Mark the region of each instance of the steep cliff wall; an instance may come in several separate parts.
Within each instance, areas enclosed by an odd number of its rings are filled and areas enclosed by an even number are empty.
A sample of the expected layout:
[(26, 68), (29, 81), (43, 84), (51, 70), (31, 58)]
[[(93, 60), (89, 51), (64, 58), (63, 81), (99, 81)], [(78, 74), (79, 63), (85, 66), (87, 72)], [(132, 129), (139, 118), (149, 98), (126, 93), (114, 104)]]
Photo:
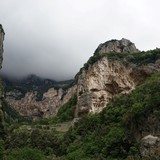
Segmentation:
[(76, 92), (76, 86), (72, 86), (74, 87), (70, 88), (67, 90), (66, 91), (60, 88), (60, 89), (51, 88), (46, 92), (43, 95), (42, 100), (38, 101), (37, 100), (37, 92), (33, 91), (29, 92), (26, 93), (24, 97), (18, 100), (17, 97), (18, 97), (22, 94), (20, 91), (16, 90), (11, 91), (6, 93), (6, 100), (10, 106), (11, 106), (17, 111), (24, 117), (28, 119), (30, 119), (34, 121), (39, 119), (40, 118), (48, 118), (56, 115), (58, 111), (58, 109), (72, 97)]
[(5, 34), (1, 24), (0, 25), (0, 69), (2, 67), (3, 53), (3, 44), (4, 36)]
[(100, 54), (113, 52), (120, 53), (135, 53), (140, 51), (136, 48), (136, 47), (134, 43), (131, 42), (131, 41), (124, 38), (120, 39), (122, 40), (111, 40), (106, 42), (99, 45), (95, 52), (95, 54)]
[[(77, 105), (75, 113), (75, 117), (78, 117), (84, 114), (89, 113), (94, 113), (101, 112), (103, 108), (105, 108), (110, 100), (115, 96), (121, 94), (127, 94), (134, 90), (136, 86), (142, 83), (147, 77), (156, 72), (160, 69), (160, 49), (146, 52), (140, 52), (132, 42), (128, 40), (123, 38), (122, 40), (111, 40), (99, 45), (94, 54), (88, 61), (76, 76), (76, 84), (67, 90), (60, 89), (56, 89), (52, 87), (47, 91), (43, 93), (42, 100), (38, 101), (36, 100), (37, 94), (35, 91), (26, 92), (25, 97), (21, 96), (22, 93), (17, 90), (16, 89), (6, 93), (6, 99), (9, 105), (16, 109), (22, 116), (35, 120), (41, 118), (47, 118), (53, 116), (57, 114), (59, 108), (65, 103), (76, 93), (78, 98)], [(22, 97), (24, 98), (17, 99), (17, 97)]]
[(125, 94), (131, 92), (139, 82), (132, 79), (131, 75), (134, 71), (132, 67), (123, 65), (121, 62), (115, 61), (110, 61), (106, 58), (103, 58), (100, 60), (92, 66), (90, 66), (88, 70), (83, 70), (82, 74), (79, 76), (78, 83), (78, 88), (77, 92), (78, 96), (78, 114), (82, 114), (86, 112), (91, 112), (93, 113), (100, 112), (113, 97), (114, 96), (121, 93)]
[[(3, 87), (1, 79), (0, 82), (0, 137), (2, 137), (3, 133), (3, 122), (4, 124), (3, 119), (2, 104), (2, 101), (1, 101), (3, 94)], [(2, 66), (3, 54), (3, 45), (4, 35), (4, 31), (1, 24), (0, 27), (0, 70)]]
[(109, 101), (115, 96), (121, 94), (126, 94), (130, 93), (133, 89), (147, 78), (147, 77), (156, 72), (160, 69), (159, 60), (158, 55), (160, 55), (160, 50), (155, 51), (155, 58), (153, 53), (146, 52), (141, 52), (137, 49), (133, 43), (125, 39), (119, 40), (121, 41), (115, 40), (109, 41), (102, 44), (97, 48), (94, 54), (84, 66), (80, 71), (77, 77), (77, 94), (78, 100), (77, 107), (75, 115), (78, 117), (83, 114), (90, 112), (90, 113), (94, 113), (101, 112), (103, 108), (105, 108)]
[[(75, 156), (75, 160), (79, 151), (84, 154), (79, 154), (79, 159), (92, 159), (94, 156), (94, 159), (100, 159), (133, 160), (143, 160), (160, 159), (160, 94), (160, 71), (150, 77), (146, 80), (140, 85), (135, 88), (130, 94), (118, 96), (113, 98), (112, 100), (102, 112), (98, 114), (90, 114), (81, 118), (72, 129), (71, 128), (64, 138), (64, 140), (67, 152), (67, 157), (71, 157)], [(159, 58), (160, 56), (160, 50), (153, 53), (159, 52)]]

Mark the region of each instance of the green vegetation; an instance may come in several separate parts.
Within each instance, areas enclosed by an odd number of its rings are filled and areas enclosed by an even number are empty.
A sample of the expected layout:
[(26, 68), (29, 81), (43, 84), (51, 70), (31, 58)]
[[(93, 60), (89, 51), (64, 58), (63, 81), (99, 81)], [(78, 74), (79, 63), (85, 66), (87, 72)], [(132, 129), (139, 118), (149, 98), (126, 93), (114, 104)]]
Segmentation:
[(10, 150), (12, 151), (8, 153), (7, 160), (46, 160), (46, 157), (43, 153), (43, 152), (37, 149), (34, 149), (25, 147), (25, 148)]
[(59, 123), (66, 122), (73, 120), (76, 107), (77, 101), (77, 96), (75, 95), (73, 96), (72, 96), (70, 100), (68, 102), (61, 106), (59, 110), (58, 111), (57, 116), (54, 117), (49, 119), (42, 119), (39, 121), (34, 124), (46, 124), (44, 125), (51, 124), (55, 124)]
[(3, 160), (5, 148), (4, 150), (4, 142), (1, 138), (0, 140), (0, 159)]
[(52, 119), (53, 124), (54, 123), (58, 123), (57, 122), (59, 123), (73, 120), (76, 107), (77, 101), (77, 97), (75, 94), (69, 101), (62, 106), (60, 108), (58, 111), (57, 116)]
[[(158, 129), (157, 127), (160, 122), (160, 109), (159, 111), (160, 103), (160, 97), (159, 99), (160, 91), (160, 72), (150, 78), (143, 84), (140, 86), (129, 95), (124, 95), (116, 97), (109, 104), (100, 114), (90, 115), (86, 116), (79, 120), (79, 122), (75, 124), (75, 127), (70, 129), (64, 138), (63, 144), (64, 148), (62, 153), (66, 155), (66, 159), (71, 160), (76, 158), (77, 160), (84, 159), (110, 159), (108, 160), (117, 159), (124, 159), (130, 156), (139, 157), (139, 146), (136, 141), (136, 135), (139, 134), (140, 135), (144, 132), (148, 132), (152, 133), (153, 131)], [(152, 122), (154, 122), (155, 126), (153, 126), (148, 117), (152, 117)]]
[[(102, 112), (98, 114), (87, 115), (83, 117), (72, 127), (70, 122), (74, 117), (74, 112), (76, 108), (77, 101), (77, 97), (73, 96), (70, 100), (59, 109), (57, 116), (51, 119), (44, 119), (39, 122), (25, 125), (19, 124), (12, 124), (8, 125), (5, 132), (4, 126), (3, 113), (0, 109), (0, 159), (13, 160), (19, 159), (20, 160), (62, 160), (142, 160), (140, 153), (139, 143), (137, 142), (136, 137), (146, 133), (160, 132), (160, 97), (160, 72), (159, 72), (146, 80), (143, 84), (139, 86), (129, 95), (121, 95), (114, 98), (112, 100)], [(137, 67), (145, 64), (160, 63), (157, 61), (160, 57), (160, 49), (150, 51), (131, 54), (132, 53), (122, 54), (115, 53), (101, 54), (102, 55), (96, 54), (85, 64), (83, 69), (88, 69), (89, 66), (94, 64), (99, 59), (106, 56), (112, 60), (121, 61), (126, 64), (129, 63), (136, 64)], [(50, 82), (48, 81), (44, 83), (34, 79), (34, 85), (31, 83), (26, 83), (18, 85), (14, 88), (10, 85), (11, 89), (16, 89), (21, 90), (22, 95), (30, 90), (39, 91), (39, 96), (37, 100), (40, 100), (44, 91), (46, 91), (47, 87), (51, 87)], [(4, 108), (4, 112), (8, 112), (11, 117), (18, 119), (20, 122), (19, 116), (3, 101)], [(158, 159), (158, 157), (154, 157), (144, 158), (144, 160)], [(62, 84), (58, 86), (69, 86), (67, 81), (66, 85)], [(11, 122), (10, 118), (7, 122)], [(4, 132), (8, 133), (4, 136)]]
[[(33, 153), (33, 158), (36, 160), (36, 158), (41, 157), (44, 159), (44, 157), (51, 156), (58, 153), (59, 151), (59, 147), (61, 143), (61, 139), (62, 139), (61, 133), (57, 132), (55, 129), (51, 129), (47, 127), (43, 127), (39, 128), (34, 126), (24, 125), (15, 125), (15, 124), (8, 127), (7, 132), (7, 134), (5, 140), (5, 155), (8, 159), (7, 160), (14, 159), (12, 158), (18, 159), (19, 158), (21, 159), (26, 158), (30, 158), (29, 153)], [(23, 157), (24, 156), (26, 156), (27, 154), (27, 157)]]
[[(5, 137), (5, 148), (6, 152), (5, 155), (8, 159), (9, 160), (14, 158), (16, 159), (17, 158), (22, 159), (24, 154), (25, 155), (29, 153), (27, 152), (26, 154), (26, 148), (29, 149), (37, 149), (41, 152), (47, 157), (47, 156), (51, 157), (55, 155), (60, 155), (61, 147), (62, 142), (64, 134), (68, 131), (69, 127), (71, 127), (71, 122), (67, 122), (72, 120), (74, 116), (75, 107), (77, 102), (77, 98), (75, 94), (66, 104), (65, 104), (61, 107), (56, 117), (57, 118), (48, 119), (44, 119), (38, 122), (26, 124), (27, 125), (22, 125), (22, 123), (15, 123), (7, 127), (6, 130), (7, 135)], [(13, 116), (15, 117), (17, 116), (14, 112), (10, 114)], [(11, 154), (8, 155), (7, 153), (10, 153), (11, 150)], [(34, 153), (34, 150), (30, 150), (33, 151)], [(63, 122), (65, 123), (60, 123)]]
[[(111, 160), (131, 160), (135, 159), (138, 160), (142, 160), (139, 149), (139, 144), (136, 140), (136, 136), (142, 134), (146, 132), (152, 133), (154, 131), (160, 131), (160, 128), (156, 127), (160, 124), (160, 97), (159, 99), (160, 91), (160, 73), (158, 73), (153, 76), (147, 79), (145, 83), (136, 88), (131, 94), (127, 95), (123, 95), (115, 97), (109, 104), (100, 114), (88, 115), (83, 117), (72, 127), (64, 134), (64, 132), (57, 132), (51, 125), (45, 126), (41, 125), (41, 127), (37, 125), (30, 128), (26, 126), (10, 126), (7, 132), (8, 134), (5, 140), (6, 157), (8, 152), (13, 151), (13, 155), (17, 152), (23, 155), (18, 148), (31, 148), (37, 149), (41, 152), (47, 157), (60, 156), (54, 159), (77, 160), (102, 160), (106, 159)], [(70, 104), (76, 104), (76, 98), (72, 98), (72, 100), (70, 100)], [(145, 158), (143, 159), (146, 160), (156, 159), (156, 156), (149, 159)], [(2, 147), (2, 154), (3, 152), (3, 144)]]
[(5, 140), (5, 148), (8, 150), (17, 149), (15, 148), (29, 147), (36, 148), (44, 152), (46, 154), (44, 155), (52, 154), (58, 152), (58, 147), (60, 144), (60, 138), (58, 132), (54, 130), (50, 130), (42, 128), (31, 128), (23, 126), (24, 127), (18, 126), (11, 126), (7, 131), (8, 135)]
[[(104, 159), (113, 160), (141, 160), (139, 148), (139, 144), (136, 140), (136, 136), (147, 132), (151, 133), (154, 131), (160, 131), (159, 125), (160, 121), (160, 97), (159, 99), (160, 91), (160, 73), (158, 73), (147, 79), (145, 83), (136, 88), (131, 94), (118, 96), (114, 98), (109, 104), (100, 114), (88, 115), (83, 117), (72, 127), (66, 132), (58, 131), (49, 123), (49, 125), (10, 125), (7, 130), (7, 134), (4, 140), (0, 141), (0, 157), (4, 156), (8, 160), (31, 158), (30, 155), (33, 154), (32, 158), (46, 159), (52, 159), (50, 158), (65, 160), (106, 160)], [(74, 95), (69, 102), (62, 107), (57, 116), (58, 122), (70, 120), (73, 115), (73, 111), (70, 108), (74, 107), (77, 101)], [(159, 159), (156, 157), (150, 157), (150, 159)]]
[[(4, 116), (2, 104), (2, 98), (0, 98), (0, 140), (2, 137), (3, 139), (5, 134), (4, 125)], [(3, 84), (1, 80), (0, 81), (0, 97), (2, 97), (4, 90)]]
[(27, 119), (26, 119), (19, 114), (16, 110), (9, 106), (9, 105), (3, 98), (1, 103), (2, 105), (3, 114), (4, 112), (5, 114), (4, 119), (6, 123), (10, 124), (14, 122), (31, 122)]
[(4, 117), (3, 112), (0, 108), (0, 138), (3, 138), (5, 134), (4, 127)]
[(109, 59), (116, 60), (120, 60), (124, 62), (137, 64), (139, 66), (148, 64), (153, 63), (155, 63), (159, 58), (160, 60), (160, 49), (154, 49), (156, 50), (151, 50), (146, 52), (142, 51), (144, 52), (134, 53), (123, 53), (125, 54), (113, 53), (115, 54), (111, 53), (107, 54), (107, 56)]

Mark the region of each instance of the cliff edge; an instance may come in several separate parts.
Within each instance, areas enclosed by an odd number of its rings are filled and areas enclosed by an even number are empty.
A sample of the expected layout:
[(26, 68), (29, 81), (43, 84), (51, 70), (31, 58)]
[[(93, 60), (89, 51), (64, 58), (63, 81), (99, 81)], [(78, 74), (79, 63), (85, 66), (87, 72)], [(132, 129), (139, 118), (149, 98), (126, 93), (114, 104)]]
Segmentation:
[(4, 36), (5, 34), (2, 26), (0, 23), (0, 69), (2, 67), (3, 55), (3, 46)]
[(128, 40), (123, 38), (122, 40), (111, 40), (99, 45), (94, 54), (88, 61), (76, 76), (77, 82), (77, 98), (78, 96), (77, 109), (75, 115), (77, 117), (84, 114), (89, 113), (94, 113), (101, 112), (107, 105), (111, 99), (115, 96), (122, 94), (127, 94), (134, 90), (136, 86), (140, 84), (148, 77), (154, 73), (156, 73), (160, 68), (159, 62), (159, 58), (160, 50), (158, 49), (151, 51), (144, 52), (140, 52), (132, 42)]
[[(0, 137), (3, 137), (4, 127), (4, 120), (2, 108), (2, 99), (1, 101), (3, 94), (3, 87), (1, 79), (0, 82)], [(4, 34), (5, 34), (1, 24), (0, 25), (0, 70), (2, 68), (3, 54), (3, 46)]]

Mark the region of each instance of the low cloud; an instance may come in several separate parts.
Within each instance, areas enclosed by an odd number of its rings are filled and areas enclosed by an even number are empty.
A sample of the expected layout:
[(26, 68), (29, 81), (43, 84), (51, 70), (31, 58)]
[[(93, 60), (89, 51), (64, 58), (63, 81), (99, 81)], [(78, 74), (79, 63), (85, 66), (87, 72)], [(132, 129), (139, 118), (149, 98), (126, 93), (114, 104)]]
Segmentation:
[(1, 0), (0, 5), (0, 23), (2, 23), (5, 31), (6, 32), (4, 44), (4, 59), (2, 72), (10, 76), (20, 78), (29, 74), (36, 74), (42, 77), (50, 78), (58, 80), (70, 79), (74, 77), (74, 76), (93, 53), (97, 46), (101, 43), (111, 39), (116, 39), (127, 38), (134, 42), (138, 48), (142, 50), (153, 49), (159, 46), (160, 38), (160, 30), (159, 26), (160, 12), (159, 8), (160, 4), (159, 0), (143, 0), (139, 1), (137, 0), (133, 1), (123, 0), (120, 1), (116, 0), (111, 1), (109, 0), (36, 0), (26, 0), (28, 1), (20, 0)]

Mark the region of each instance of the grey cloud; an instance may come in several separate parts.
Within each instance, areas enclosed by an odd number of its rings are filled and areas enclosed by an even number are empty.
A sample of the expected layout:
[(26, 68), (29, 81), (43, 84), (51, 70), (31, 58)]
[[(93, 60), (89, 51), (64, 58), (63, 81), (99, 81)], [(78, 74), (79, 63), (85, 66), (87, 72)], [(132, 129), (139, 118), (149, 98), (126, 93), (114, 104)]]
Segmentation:
[(73, 0), (1, 0), (0, 5), (0, 23), (2, 23), (6, 33), (5, 40), (5, 47), (4, 60), (2, 72), (15, 77), (21, 77), (33, 73), (43, 77), (61, 80), (73, 78), (76, 73), (93, 53), (99, 43), (112, 39), (120, 39), (123, 37), (127, 38), (134, 42), (138, 48), (142, 50), (153, 49), (159, 46), (160, 38), (160, 30), (159, 26), (160, 12), (159, 8), (160, 4), (159, 0), (133, 0), (135, 1), (122, 0)]

